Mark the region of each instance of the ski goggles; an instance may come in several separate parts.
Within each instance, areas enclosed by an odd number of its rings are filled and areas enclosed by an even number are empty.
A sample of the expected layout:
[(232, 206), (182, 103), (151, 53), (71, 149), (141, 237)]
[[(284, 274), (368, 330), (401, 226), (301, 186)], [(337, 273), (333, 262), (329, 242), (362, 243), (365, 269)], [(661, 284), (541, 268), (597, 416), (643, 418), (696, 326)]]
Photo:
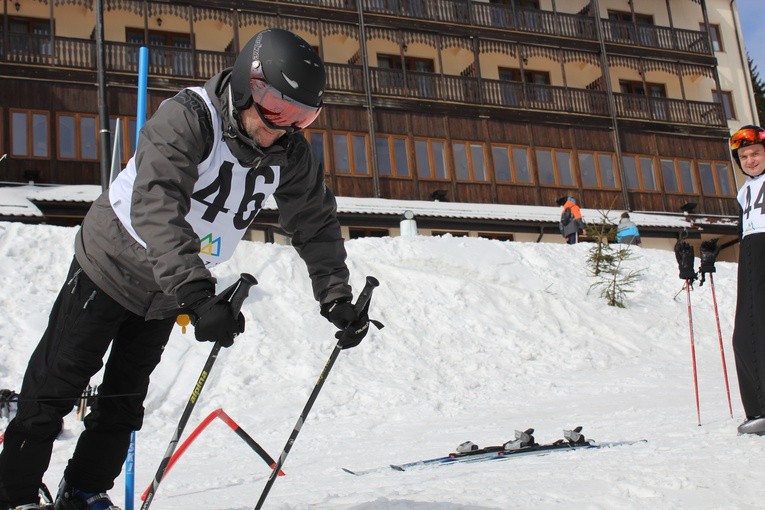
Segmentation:
[(765, 144), (765, 130), (752, 128), (748, 128), (744, 129), (740, 129), (731, 136), (730, 143), (730, 150), (737, 150), (741, 147), (756, 144)]
[(321, 111), (322, 106), (312, 106), (306, 105), (283, 94), (267, 82), (263, 73), (261, 65), (252, 64), (250, 76), (250, 85), (252, 97), (260, 117), (269, 128), (285, 130), (290, 132), (306, 128), (315, 121)]

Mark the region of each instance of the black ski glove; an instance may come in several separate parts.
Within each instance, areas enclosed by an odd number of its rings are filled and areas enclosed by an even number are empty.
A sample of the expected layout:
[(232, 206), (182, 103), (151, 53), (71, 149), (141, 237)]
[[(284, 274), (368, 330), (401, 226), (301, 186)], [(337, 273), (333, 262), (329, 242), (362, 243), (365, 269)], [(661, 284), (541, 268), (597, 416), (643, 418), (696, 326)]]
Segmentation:
[(335, 336), (339, 340), (339, 344), (342, 349), (351, 348), (357, 346), (361, 342), (368, 332), (370, 321), (366, 309), (359, 314), (349, 298), (343, 298), (332, 302), (321, 305), (321, 315), (325, 317), (339, 329)]
[(245, 321), (242, 312), (235, 315), (228, 300), (222, 299), (220, 295), (215, 295), (213, 283), (205, 280), (188, 283), (180, 287), (177, 292), (178, 302), (182, 309), (190, 315), (191, 323), (195, 329), (195, 337), (199, 341), (219, 342), (222, 347), (230, 347), (233, 343), (236, 336), (244, 332), (245, 328)]
[(694, 258), (694, 252), (693, 247), (684, 241), (677, 242), (674, 249), (679, 268), (679, 277), (684, 280), (689, 280), (692, 282), (697, 279), (697, 275), (693, 268)]
[(717, 239), (712, 239), (701, 243), (700, 248), (700, 253), (701, 263), (699, 271), (703, 274), (708, 273), (712, 273), (716, 272), (715, 265), (716, 258), (720, 251)]

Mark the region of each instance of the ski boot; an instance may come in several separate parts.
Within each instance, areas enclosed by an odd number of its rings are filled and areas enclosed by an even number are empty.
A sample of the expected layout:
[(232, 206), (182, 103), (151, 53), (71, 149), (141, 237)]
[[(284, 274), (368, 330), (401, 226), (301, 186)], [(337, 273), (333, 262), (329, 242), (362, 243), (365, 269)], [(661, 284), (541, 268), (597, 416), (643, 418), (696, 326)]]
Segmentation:
[(114, 505), (108, 495), (104, 492), (84, 492), (70, 486), (62, 479), (59, 489), (54, 508), (54, 510), (121, 510), (115, 505)]
[(737, 428), (739, 434), (754, 434), (762, 436), (765, 435), (765, 416), (762, 416), (748, 419), (739, 425), (738, 430)]

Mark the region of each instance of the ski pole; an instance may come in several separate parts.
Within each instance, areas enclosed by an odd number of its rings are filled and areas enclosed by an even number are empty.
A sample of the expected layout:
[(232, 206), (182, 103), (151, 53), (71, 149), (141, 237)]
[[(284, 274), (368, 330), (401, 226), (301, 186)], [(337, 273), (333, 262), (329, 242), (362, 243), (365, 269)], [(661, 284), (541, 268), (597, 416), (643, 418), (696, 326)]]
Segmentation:
[(733, 418), (731, 401), (726, 363), (722, 336), (721, 332), (719, 316), (714, 284), (713, 274), (711, 272), (709, 275), (713, 301), (720, 350), (725, 384), (730, 416)]
[(697, 409), (697, 417), (698, 425), (701, 426), (700, 411), (698, 386), (695, 348), (692, 315), (690, 289), (690, 280), (686, 278), (687, 301), (688, 315), (689, 319), (690, 339), (692, 362), (694, 385), (696, 409)]
[[(212, 368), (216, 360), (221, 347), (220, 342), (215, 342), (183, 412), (176, 430), (170, 442), (149, 489), (140, 510), (148, 510), (158, 487), (161, 482), (170, 460)], [(231, 308), (235, 315), (239, 313), (240, 309), (252, 286), (257, 284), (257, 280), (250, 274), (242, 273), (240, 279), (222, 293), (220, 298), (229, 300)]]
[[(276, 463), (271, 472), (260, 497), (256, 505), (255, 510), (261, 509), (270, 490), (283, 466), (287, 456), (291, 449), (325, 381), (341, 350), (342, 336), (335, 346), (318, 379), (299, 417), (297, 422), (290, 435)], [(379, 284), (378, 280), (371, 276), (367, 276), (365, 286), (361, 292), (354, 306), (359, 313), (368, 305), (372, 292)]]

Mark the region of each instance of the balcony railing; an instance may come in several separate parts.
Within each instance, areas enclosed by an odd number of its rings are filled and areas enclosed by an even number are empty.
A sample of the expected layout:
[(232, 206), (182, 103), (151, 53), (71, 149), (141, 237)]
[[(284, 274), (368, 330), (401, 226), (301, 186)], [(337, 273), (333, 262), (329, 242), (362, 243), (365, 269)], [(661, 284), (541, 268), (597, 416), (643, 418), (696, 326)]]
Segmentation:
[[(367, 12), (470, 25), (590, 40), (597, 40), (593, 16), (555, 12), (537, 9), (513, 8), (507, 5), (465, 0), (281, 0), (286, 2), (356, 11), (357, 1), (361, 2), (363, 10)], [(604, 37), (607, 42), (678, 51), (713, 56), (705, 32), (650, 25), (641, 25), (604, 19)]]
[(616, 93), (615, 97), (617, 116), (623, 118), (646, 120), (670, 123), (714, 126), (719, 127), (728, 126), (722, 105), (718, 103), (712, 103), (696, 101), (687, 101), (665, 98), (648, 97), (640, 95)]
[(680, 29), (674, 29), (652, 25), (634, 24), (626, 22), (620, 22), (609, 20), (603, 20), (605, 37), (606, 42), (631, 45), (636, 45), (651, 48), (657, 48), (701, 54), (710, 54), (711, 52), (706, 33), (699, 31)]
[[(370, 73), (371, 93), (375, 96), (534, 110), (600, 116), (609, 116), (607, 93), (601, 91), (495, 80), (378, 68), (371, 68)], [(31, 65), (96, 71), (95, 42), (89, 40), (22, 34), (9, 34), (7, 49), (4, 45), (6, 40), (0, 32), (0, 61)], [(621, 118), (697, 125), (726, 127), (727, 123), (720, 104), (622, 94), (616, 94), (617, 116)], [(232, 54), (152, 45), (149, 54), (149, 73), (156, 76), (202, 80), (209, 78), (222, 69), (233, 65), (236, 55)], [(327, 90), (344, 95), (364, 95), (363, 66), (327, 63)], [(105, 46), (106, 71), (135, 74), (138, 70), (138, 53), (140, 45), (131, 43), (107, 42)]]

